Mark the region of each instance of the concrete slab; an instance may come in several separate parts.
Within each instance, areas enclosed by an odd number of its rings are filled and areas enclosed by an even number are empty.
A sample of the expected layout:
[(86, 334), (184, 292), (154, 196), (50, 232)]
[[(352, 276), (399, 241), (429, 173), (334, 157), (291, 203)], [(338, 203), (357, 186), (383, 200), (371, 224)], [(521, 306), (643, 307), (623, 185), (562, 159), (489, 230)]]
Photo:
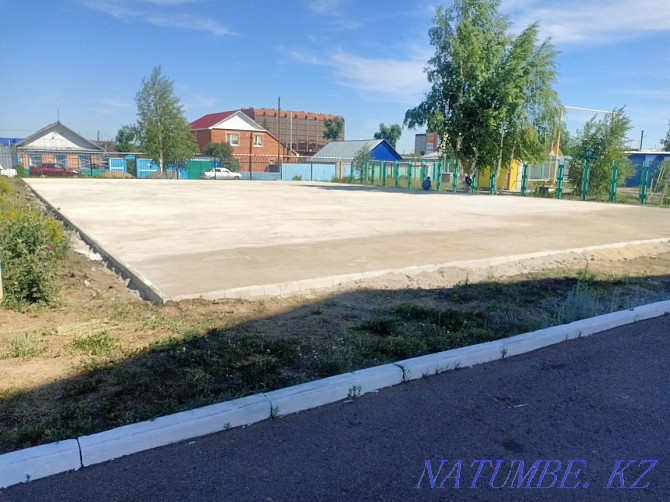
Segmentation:
[(302, 291), (339, 284), (341, 278), (369, 277), (383, 271), (421, 272), (445, 265), (496, 262), (512, 256), (541, 254), (570, 249), (638, 241), (670, 238), (670, 212), (661, 208), (550, 199), (408, 191), (311, 182), (244, 182), (168, 180), (27, 179), (29, 185), (102, 250), (102, 254), (141, 280), (145, 296), (156, 301), (202, 297), (211, 298), (247, 297)]

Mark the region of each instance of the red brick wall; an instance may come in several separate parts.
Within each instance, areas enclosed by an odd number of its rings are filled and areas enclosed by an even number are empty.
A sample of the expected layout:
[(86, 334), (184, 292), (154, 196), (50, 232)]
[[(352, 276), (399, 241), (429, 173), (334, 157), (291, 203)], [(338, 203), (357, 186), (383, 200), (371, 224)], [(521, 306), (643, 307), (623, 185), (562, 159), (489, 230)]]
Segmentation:
[[(197, 142), (200, 153), (203, 153), (208, 143), (213, 142), (228, 142), (228, 133), (234, 133), (239, 135), (239, 145), (233, 147), (233, 154), (240, 162), (240, 169), (243, 171), (253, 170), (254, 171), (263, 171), (270, 164), (277, 163), (278, 143), (277, 139), (272, 136), (265, 131), (244, 131), (211, 129), (213, 130), (203, 130), (193, 131)], [(295, 160), (296, 155), (289, 150), (286, 146), (282, 144), (280, 151), (283, 161)], [(253, 146), (254, 135), (260, 135), (263, 137), (262, 146)]]

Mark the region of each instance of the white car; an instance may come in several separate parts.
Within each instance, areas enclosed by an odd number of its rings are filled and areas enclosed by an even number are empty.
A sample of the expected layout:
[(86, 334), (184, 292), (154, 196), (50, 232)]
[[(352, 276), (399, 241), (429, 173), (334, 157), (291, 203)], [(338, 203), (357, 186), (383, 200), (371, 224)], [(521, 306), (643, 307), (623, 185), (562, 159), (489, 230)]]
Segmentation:
[(242, 178), (242, 174), (236, 172), (232, 172), (225, 168), (222, 168), (214, 168), (208, 171), (201, 173), (201, 179), (241, 180)]
[(4, 168), (0, 163), (0, 176), (5, 176), (10, 178), (14, 177), (18, 174), (17, 173), (16, 169), (12, 168)]

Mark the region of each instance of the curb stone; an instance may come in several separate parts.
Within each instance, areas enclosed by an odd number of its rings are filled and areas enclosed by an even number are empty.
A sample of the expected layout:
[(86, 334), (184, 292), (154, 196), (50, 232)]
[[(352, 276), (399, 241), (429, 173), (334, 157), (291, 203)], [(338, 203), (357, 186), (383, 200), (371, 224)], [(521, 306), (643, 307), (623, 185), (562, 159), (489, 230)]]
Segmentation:
[(274, 416), (293, 413), (324, 405), (410, 380), (462, 367), (470, 366), (524, 353), (568, 340), (586, 336), (631, 323), (670, 314), (670, 301), (663, 301), (497, 340), (356, 371), (265, 393), (161, 417), (152, 420), (120, 427), (99, 433), (20, 450), (0, 455), (0, 489), (5, 487), (103, 462), (138, 452), (264, 420)]

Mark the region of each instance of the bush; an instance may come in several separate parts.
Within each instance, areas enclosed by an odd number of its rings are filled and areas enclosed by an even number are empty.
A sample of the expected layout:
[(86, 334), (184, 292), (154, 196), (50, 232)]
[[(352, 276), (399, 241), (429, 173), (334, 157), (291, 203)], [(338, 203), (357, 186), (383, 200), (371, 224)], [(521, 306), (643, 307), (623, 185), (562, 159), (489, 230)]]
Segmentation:
[(2, 266), (2, 276), (5, 304), (11, 308), (19, 308), (26, 304), (39, 303), (49, 304), (55, 300), (59, 291), (59, 282), (58, 273), (65, 258), (69, 244), (69, 238), (61, 222), (57, 221), (46, 211), (38, 211), (19, 199), (8, 200), (4, 195), (0, 201), (0, 262)]

